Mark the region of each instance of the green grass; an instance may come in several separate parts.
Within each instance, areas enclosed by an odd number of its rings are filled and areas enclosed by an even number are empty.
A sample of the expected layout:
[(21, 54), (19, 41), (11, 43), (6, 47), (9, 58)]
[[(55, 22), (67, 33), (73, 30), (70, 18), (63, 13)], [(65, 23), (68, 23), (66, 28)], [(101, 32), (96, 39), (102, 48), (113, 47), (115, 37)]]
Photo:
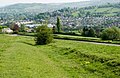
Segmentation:
[(79, 12), (74, 12), (71, 14), (75, 17), (77, 17)]
[[(120, 12), (119, 8), (108, 7), (106, 8), (96, 8), (92, 9), (84, 10), (85, 12), (96, 13), (102, 13), (107, 12), (109, 14), (102, 14), (105, 16), (113, 16), (117, 14), (113, 12)], [(80, 12), (74, 12), (71, 14), (75, 17), (79, 15), (77, 14)]]
[(120, 74), (120, 47), (114, 46), (99, 45), (74, 41), (64, 40), (54, 40), (51, 44), (39, 46), (36, 46), (34, 42), (34, 38), (32, 37), (21, 36), (13, 37), (6, 35), (1, 35), (0, 33), (0, 78), (119, 78)]
[(56, 63), (49, 58), (48, 57), (48, 56), (44, 54), (44, 49), (36, 46), (32, 46), (34, 45), (34, 39), (30, 37), (11, 37), (0, 35), (0, 47), (3, 47), (1, 48), (0, 49), (0, 78), (69, 78), (64, 70), (56, 65)]
[(65, 35), (58, 34), (54, 35), (54, 38), (59, 39), (70, 40), (83, 41), (92, 42), (101, 43), (105, 43), (116, 44), (120, 44), (120, 41), (116, 41), (108, 40), (103, 40), (100, 38), (93, 37), (89, 37), (77, 36)]
[(112, 16), (116, 15), (116, 12), (120, 12), (119, 8), (108, 7), (106, 8), (97, 8), (85, 10), (85, 12), (89, 12), (88, 11), (91, 13), (101, 13), (108, 12), (102, 15), (106, 16)]
[(118, 8), (113, 8), (113, 9), (109, 11), (111, 12), (120, 12), (120, 9)]
[(111, 7), (107, 8), (100, 8), (96, 9), (96, 12), (101, 12), (110, 11), (111, 9)]
[(84, 11), (86, 12), (90, 11), (89, 12), (93, 13), (97, 10), (95, 9), (89, 9)]
[(90, 37), (78, 36), (67, 35), (63, 35), (59, 34), (57, 35), (63, 37), (67, 37), (78, 38), (82, 38), (91, 39), (100, 40), (100, 38)]
[[(120, 41), (104, 40), (101, 40), (101, 38), (91, 37), (86, 37), (80, 36), (80, 34), (71, 35), (67, 35), (63, 34), (65, 35), (61, 34), (54, 34), (54, 38), (56, 39), (60, 39), (71, 40), (84, 41), (94, 42), (103, 43), (117, 44), (120, 44)], [(36, 33), (24, 33), (20, 32), (19, 35), (32, 36), (36, 35), (34, 34)]]

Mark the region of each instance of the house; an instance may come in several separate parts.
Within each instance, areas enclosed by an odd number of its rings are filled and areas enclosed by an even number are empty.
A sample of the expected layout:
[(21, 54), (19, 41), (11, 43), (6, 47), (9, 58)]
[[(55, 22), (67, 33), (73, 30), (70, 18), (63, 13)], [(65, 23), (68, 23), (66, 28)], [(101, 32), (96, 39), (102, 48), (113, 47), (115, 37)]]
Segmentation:
[(3, 28), (2, 31), (2, 33), (9, 33), (7, 34), (12, 33), (14, 33), (12, 32), (14, 31), (9, 28)]
[(55, 25), (50, 24), (46, 25), (50, 28), (53, 28)]

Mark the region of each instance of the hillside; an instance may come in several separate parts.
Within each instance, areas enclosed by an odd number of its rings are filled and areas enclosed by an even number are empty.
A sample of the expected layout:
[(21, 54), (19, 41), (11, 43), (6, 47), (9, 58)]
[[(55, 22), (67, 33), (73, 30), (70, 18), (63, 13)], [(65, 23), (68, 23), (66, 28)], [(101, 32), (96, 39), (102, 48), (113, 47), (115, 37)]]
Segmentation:
[(120, 3), (110, 4), (109, 2), (108, 4), (96, 6), (92, 6), (80, 8), (64, 8), (60, 10), (52, 11), (54, 12), (49, 12), (41, 13), (35, 16), (35, 20), (43, 19), (45, 20), (49, 20), (49, 23), (56, 24), (56, 18), (59, 16), (62, 22), (63, 27), (64, 25), (65, 30), (73, 29), (77, 30), (81, 28), (78, 27), (87, 26), (97, 26), (101, 27), (99, 26), (104, 27), (115, 26), (120, 27), (120, 19), (119, 21), (120, 17)]
[[(86, 15), (87, 17), (87, 14), (91, 16), (119, 16), (120, 12), (120, 8), (119, 10), (120, 6), (120, 3), (116, 3), (118, 4), (110, 4), (98, 6), (94, 6), (82, 8), (73, 12), (72, 14), (73, 16), (77, 16), (81, 14), (82, 14), (81, 11), (82, 11), (86, 14), (83, 14), (84, 17)], [(83, 15), (81, 15), (81, 16), (82, 16)]]
[(71, 3), (60, 3), (56, 4), (58, 3), (48, 4), (34, 3), (21, 3), (8, 6), (0, 8), (0, 13), (38, 13), (49, 12), (53, 11), (67, 7), (74, 8), (75, 7), (79, 7), (77, 8), (92, 6), (99, 5), (103, 5), (107, 3), (115, 3), (120, 2), (119, 0), (92, 0), (90, 1), (77, 2)]
[[(92, 13), (93, 16), (105, 16), (103, 15), (108, 16), (116, 16), (120, 15), (119, 10), (119, 8), (109, 8), (107, 11), (105, 8), (101, 10), (98, 8), (94, 8), (92, 7), (92, 10), (91, 7), (92, 6), (93, 6), (97, 7), (98, 6), (103, 6), (109, 4), (115, 4), (120, 2), (119, 0), (104, 0), (106, 1), (102, 0), (92, 0), (88, 1), (77, 2), (67, 3), (53, 3), (49, 4), (35, 3), (21, 3), (8, 6), (0, 8), (0, 19), (6, 21), (13, 22), (11, 21), (24, 20), (32, 20), (41, 19), (41, 14), (43, 18), (49, 17), (50, 14), (50, 17), (55, 17), (55, 16), (60, 14), (61, 16), (64, 15), (65, 17), (68, 16), (79, 17), (87, 15), (88, 12)], [(55, 11), (62, 11), (62, 10), (64, 11), (64, 9), (67, 10), (70, 12), (65, 12), (66, 13), (61, 12), (59, 13)], [(98, 12), (100, 11), (106, 11), (104, 12)], [(43, 13), (47, 13), (48, 15), (47, 15)], [(83, 10), (81, 9), (82, 7), (83, 9)], [(67, 9), (64, 8), (69, 8)], [(86, 8), (88, 9), (85, 9)], [(109, 13), (110, 12), (112, 13)]]
[(46, 45), (35, 46), (34, 39), (33, 37), (19, 36), (15, 37), (6, 35), (1, 35), (0, 33), (0, 47), (1, 45), (0, 52), (0, 77), (3, 78), (119, 78), (120, 74), (120, 52), (120, 47), (114, 46), (100, 45), (75, 41), (56, 40), (55, 39), (53, 43)]
[(91, 16), (95, 17), (104, 16), (119, 16), (120, 14), (120, 8), (119, 10), (120, 6), (120, 3), (113, 4), (109, 4), (108, 2), (108, 4), (96, 6), (92, 6), (80, 8), (65, 8), (51, 12), (47, 12), (38, 14), (38, 18), (39, 16), (41, 20), (41, 17), (45, 17), (43, 18), (50, 17), (54, 17), (58, 16), (63, 17), (82, 17)]

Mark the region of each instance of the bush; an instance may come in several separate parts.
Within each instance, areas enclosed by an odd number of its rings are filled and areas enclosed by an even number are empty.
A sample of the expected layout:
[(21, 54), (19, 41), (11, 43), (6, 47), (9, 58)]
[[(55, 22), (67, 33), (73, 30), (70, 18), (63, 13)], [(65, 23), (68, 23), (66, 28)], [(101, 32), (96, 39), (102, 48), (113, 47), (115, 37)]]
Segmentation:
[(44, 26), (40, 26), (36, 28), (36, 32), (35, 39), (37, 45), (42, 45), (47, 44), (51, 42), (52, 42), (53, 38), (52, 31), (46, 26), (48, 25), (42, 25)]
[(120, 29), (116, 27), (110, 27), (112, 28), (108, 28), (103, 31), (101, 36), (102, 40), (120, 40)]
[(21, 24), (19, 32), (20, 31), (21, 32), (25, 32), (25, 25), (23, 24)]
[(12, 25), (11, 23), (10, 29), (13, 30), (13, 34), (18, 34), (20, 28), (18, 24), (13, 23)]
[(91, 27), (84, 27), (83, 29), (82, 36), (91, 37), (95, 37), (96, 34), (94, 29)]

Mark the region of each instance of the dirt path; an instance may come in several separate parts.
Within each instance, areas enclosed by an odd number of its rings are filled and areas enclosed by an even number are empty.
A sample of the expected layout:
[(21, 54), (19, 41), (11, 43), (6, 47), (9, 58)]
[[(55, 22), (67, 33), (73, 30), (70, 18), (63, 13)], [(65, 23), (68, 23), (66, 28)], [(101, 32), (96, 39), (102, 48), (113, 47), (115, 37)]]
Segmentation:
[[(97, 44), (97, 45), (107, 45), (107, 46), (120, 46), (119, 44), (109, 44), (109, 43), (97, 43), (97, 42), (88, 42), (88, 41), (76, 41), (76, 40), (69, 40), (69, 41), (82, 42), (83, 43)], [(64, 39), (60, 39), (60, 40), (64, 40)], [(59, 40), (59, 39), (58, 39)]]
[(103, 43), (92, 42), (80, 41), (78, 41), (84, 43), (88, 43), (95, 44), (102, 45), (115, 46), (120, 46), (120, 45), (116, 44)]
[(11, 34), (8, 36), (19, 36), (21, 35), (15, 34)]

